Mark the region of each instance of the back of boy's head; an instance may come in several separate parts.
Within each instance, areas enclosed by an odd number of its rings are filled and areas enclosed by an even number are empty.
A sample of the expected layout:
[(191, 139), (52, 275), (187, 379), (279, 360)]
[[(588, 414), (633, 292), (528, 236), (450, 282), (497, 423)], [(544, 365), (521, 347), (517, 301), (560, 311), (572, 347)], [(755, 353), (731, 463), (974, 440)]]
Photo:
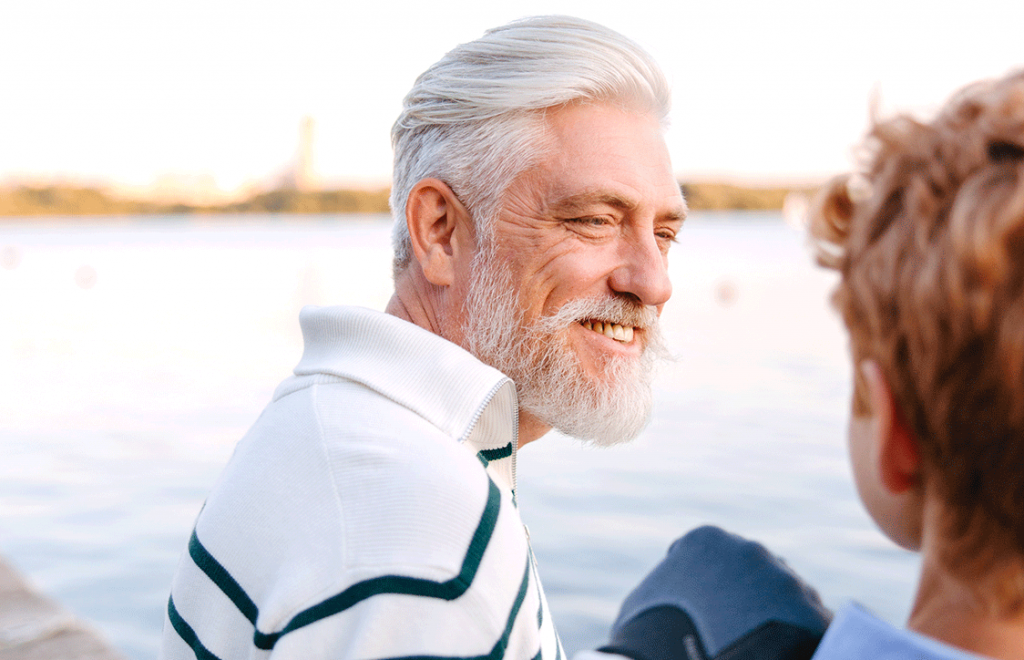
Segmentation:
[[(1024, 70), (997, 81), (972, 85), (954, 96), (930, 123), (903, 116), (874, 124), (866, 143), (866, 165), (860, 173), (833, 180), (818, 197), (811, 222), (820, 264), (836, 269), (842, 277), (832, 299), (849, 329), (855, 366), (867, 358), (877, 361), (889, 383), (900, 414), (919, 444), (924, 482), (944, 506), (944, 566), (969, 584), (1001, 574), (995, 606), (1002, 610), (1024, 608), (1024, 467)], [(855, 367), (853, 414), (869, 412), (863, 385)]]

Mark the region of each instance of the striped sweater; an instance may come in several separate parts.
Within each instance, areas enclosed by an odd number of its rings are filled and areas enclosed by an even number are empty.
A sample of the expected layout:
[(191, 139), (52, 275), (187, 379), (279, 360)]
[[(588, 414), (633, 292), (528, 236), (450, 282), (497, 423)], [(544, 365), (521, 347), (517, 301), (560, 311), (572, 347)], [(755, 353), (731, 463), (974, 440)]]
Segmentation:
[(165, 620), (161, 656), (164, 660), (261, 658), (382, 660), (388, 658), (561, 659), (562, 651), (549, 613), (514, 497), (518, 416), (514, 384), (507, 378), (441, 337), (394, 317), (362, 308), (306, 308), (300, 316), (306, 349), (293, 377), (281, 383), (267, 408), (239, 444), (203, 507), (173, 582)]

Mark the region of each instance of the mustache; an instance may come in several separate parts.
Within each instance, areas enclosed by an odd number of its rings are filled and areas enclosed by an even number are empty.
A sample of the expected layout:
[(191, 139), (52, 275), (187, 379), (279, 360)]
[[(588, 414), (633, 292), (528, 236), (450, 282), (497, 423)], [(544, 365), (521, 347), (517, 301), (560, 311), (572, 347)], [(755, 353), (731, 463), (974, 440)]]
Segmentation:
[(539, 329), (552, 331), (560, 329), (570, 324), (587, 320), (608, 321), (645, 330), (657, 330), (659, 326), (659, 316), (656, 308), (629, 298), (586, 298), (569, 301), (552, 314), (538, 320)]

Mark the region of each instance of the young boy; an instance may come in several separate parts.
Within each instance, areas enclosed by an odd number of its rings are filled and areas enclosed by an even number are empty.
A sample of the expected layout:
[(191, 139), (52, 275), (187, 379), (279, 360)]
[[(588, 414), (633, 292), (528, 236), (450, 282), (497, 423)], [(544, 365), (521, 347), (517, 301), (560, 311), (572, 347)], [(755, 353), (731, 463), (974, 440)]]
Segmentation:
[(877, 124), (869, 136), (865, 171), (833, 181), (820, 197), (811, 221), (820, 263), (838, 271), (841, 279), (833, 299), (849, 331), (856, 376), (848, 441), (859, 496), (877, 524), (898, 545), (922, 552), (922, 572), (906, 632), (892, 629), (858, 610), (847, 611), (833, 623), (815, 657), (822, 659), (879, 657), (874, 649), (901, 649), (918, 657), (963, 658), (961, 650), (1000, 659), (1024, 658), (1024, 71), (994, 82), (978, 83), (959, 92), (929, 124), (902, 117)]
[[(814, 660), (875, 660), (889, 658), (964, 660), (976, 657), (1024, 660), (1024, 71), (994, 82), (978, 83), (959, 92), (928, 124), (903, 116), (875, 124), (868, 138), (864, 171), (832, 181), (819, 196), (811, 216), (819, 263), (838, 271), (841, 280), (832, 298), (849, 331), (856, 374), (848, 443), (858, 493), (876, 523), (897, 544), (922, 553), (921, 576), (906, 631), (889, 626), (854, 605), (840, 611), (814, 650), (828, 617), (811, 590), (761, 546), (712, 528), (700, 528), (676, 542), (665, 559), (626, 600), (604, 651), (640, 660), (679, 658), (805, 658), (814, 652)], [(576, 660), (603, 657), (588, 651)]]

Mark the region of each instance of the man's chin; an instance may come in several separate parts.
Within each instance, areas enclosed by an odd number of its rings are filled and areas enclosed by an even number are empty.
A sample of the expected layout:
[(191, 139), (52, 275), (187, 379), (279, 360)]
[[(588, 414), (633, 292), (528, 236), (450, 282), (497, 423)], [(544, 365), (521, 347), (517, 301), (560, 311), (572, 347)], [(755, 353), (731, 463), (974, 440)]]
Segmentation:
[(649, 379), (637, 373), (634, 368), (627, 370), (632, 378), (607, 380), (607, 374), (600, 380), (584, 376), (565, 380), (562, 385), (548, 382), (542, 385), (537, 383), (525, 384), (520, 393), (522, 409), (561, 433), (598, 446), (610, 446), (631, 441), (641, 433), (648, 423), (653, 399)]
[(625, 444), (635, 440), (646, 427), (650, 416), (645, 412), (639, 412), (634, 415), (629, 415), (628, 418), (618, 417), (611, 419), (606, 416), (601, 416), (588, 419), (567, 419), (563, 417), (553, 421), (552, 428), (563, 434), (577, 439), (587, 444), (598, 447), (609, 447)]

